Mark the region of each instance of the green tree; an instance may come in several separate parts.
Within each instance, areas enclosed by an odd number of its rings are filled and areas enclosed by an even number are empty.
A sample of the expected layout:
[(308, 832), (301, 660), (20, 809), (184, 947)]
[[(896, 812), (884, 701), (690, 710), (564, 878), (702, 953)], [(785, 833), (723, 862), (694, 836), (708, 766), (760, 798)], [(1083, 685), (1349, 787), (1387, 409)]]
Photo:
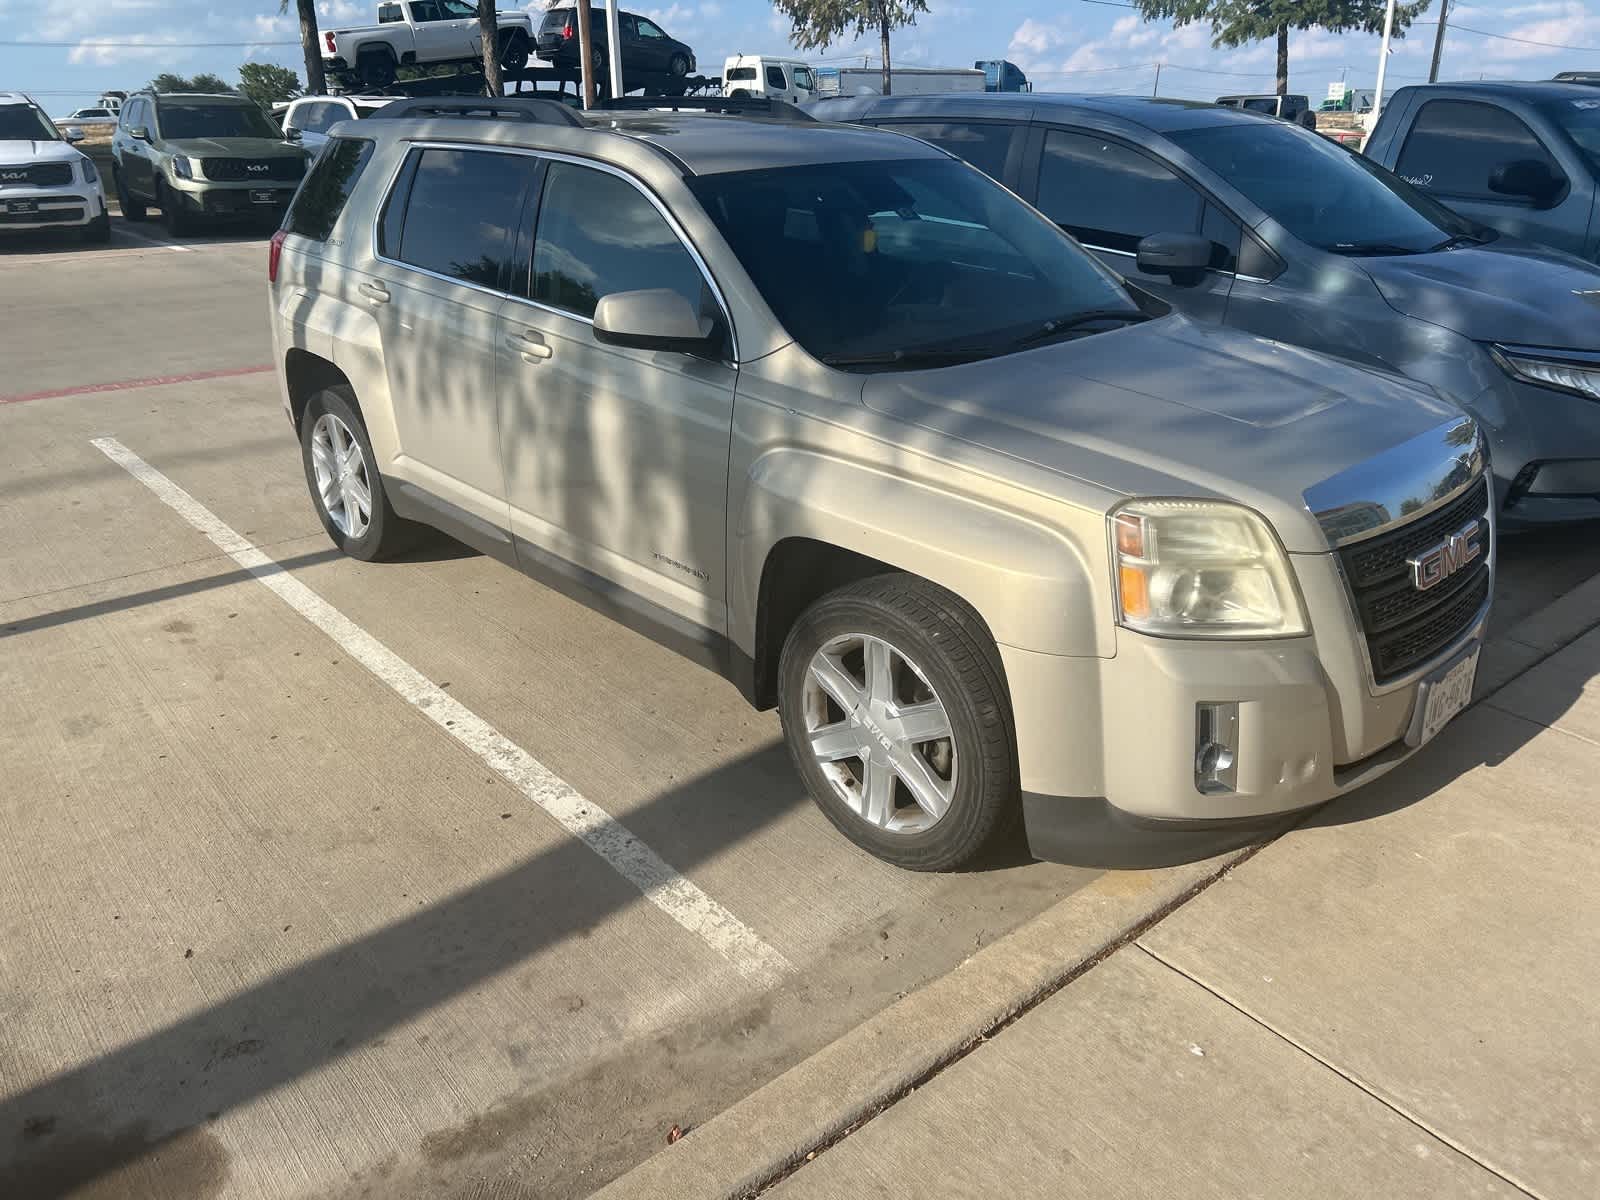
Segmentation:
[[(298, 16), (307, 83), (306, 91), (310, 94), (321, 94), (327, 92), (315, 4), (315, 0), (294, 0)], [(291, 0), (280, 0), (279, 13), (287, 13)]]
[(163, 72), (150, 81), (147, 87), (158, 93), (230, 93), (235, 90), (230, 84), (214, 74), (203, 72), (191, 77), (186, 77), (169, 72)]
[(926, 0), (776, 0), (776, 7), (792, 21), (790, 39), (796, 47), (804, 49), (826, 48), (847, 34), (860, 38), (870, 29), (879, 33), (883, 95), (891, 94), (890, 31), (915, 23), (917, 14), (929, 12)]
[(264, 110), (269, 111), (274, 103), (290, 100), (301, 94), (300, 80), (295, 72), (279, 65), (269, 63), (247, 62), (240, 66), (238, 92), (252, 100)]
[[(1146, 20), (1171, 18), (1176, 26), (1202, 21), (1211, 24), (1214, 47), (1234, 47), (1276, 36), (1277, 40), (1276, 92), (1281, 96), (1288, 93), (1288, 50), (1290, 29), (1305, 30), (1319, 28), (1335, 33), (1354, 31), (1377, 34), (1382, 32), (1387, 0), (1132, 0), (1133, 5)], [(1396, 5), (1393, 35), (1403, 37), (1405, 29), (1428, 7), (1429, 0), (1416, 0)]]

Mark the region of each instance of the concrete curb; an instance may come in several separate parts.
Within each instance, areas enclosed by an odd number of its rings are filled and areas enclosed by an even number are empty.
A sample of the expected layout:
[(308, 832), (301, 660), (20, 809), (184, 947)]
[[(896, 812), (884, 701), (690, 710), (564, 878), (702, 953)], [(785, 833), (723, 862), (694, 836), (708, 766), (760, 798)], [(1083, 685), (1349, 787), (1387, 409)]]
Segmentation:
[[(1063, 986), (1206, 887), (1255, 850), (1248, 848), (1203, 861), (1158, 871), (1108, 872), (933, 982), (898, 1001), (594, 1194), (593, 1200), (658, 1200), (662, 1197), (730, 1200), (757, 1192), (974, 1047), (1008, 1021)], [(1129, 900), (1136, 902), (1140, 917), (1128, 920)]]
[[(972, 1049), (993, 1033), (1140, 934), (1262, 847), (1256, 846), (1190, 865), (1149, 872), (1109, 872), (970, 958), (953, 971), (895, 1003), (595, 1193), (590, 1200), (738, 1200), (756, 1194)], [(1475, 704), (1600, 625), (1600, 578), (1598, 574), (1485, 643)], [(1130, 922), (1126, 909), (1136, 896), (1139, 916)]]

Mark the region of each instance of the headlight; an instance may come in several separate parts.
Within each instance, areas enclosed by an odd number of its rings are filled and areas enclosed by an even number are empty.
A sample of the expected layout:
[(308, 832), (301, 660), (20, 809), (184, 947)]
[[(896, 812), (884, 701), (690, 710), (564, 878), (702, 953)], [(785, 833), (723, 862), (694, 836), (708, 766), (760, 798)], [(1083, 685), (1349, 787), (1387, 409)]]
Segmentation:
[(1504, 370), (1513, 377), (1536, 385), (1600, 400), (1600, 354), (1577, 351), (1572, 352), (1535, 350), (1518, 347), (1494, 346), (1490, 352)]
[(1233, 504), (1198, 500), (1135, 500), (1110, 513), (1120, 623), (1138, 631), (1168, 637), (1255, 637), (1303, 635), (1308, 626), (1284, 550), (1264, 520), (1252, 511)]
[(94, 185), (99, 179), (97, 168), (92, 159), (87, 156), (83, 156), (81, 167), (85, 184)]
[(189, 159), (183, 155), (175, 155), (172, 160), (173, 172), (177, 177), (188, 180), (193, 180), (192, 168)]

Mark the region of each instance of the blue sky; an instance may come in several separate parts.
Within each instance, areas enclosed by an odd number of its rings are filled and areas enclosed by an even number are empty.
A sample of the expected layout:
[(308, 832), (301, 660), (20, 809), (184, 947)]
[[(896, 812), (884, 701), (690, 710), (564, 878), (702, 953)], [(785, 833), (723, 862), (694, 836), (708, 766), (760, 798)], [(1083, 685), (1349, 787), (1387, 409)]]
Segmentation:
[[(1161, 94), (1209, 98), (1225, 92), (1271, 90), (1274, 52), (1270, 42), (1224, 52), (1211, 49), (1208, 29), (1142, 22), (1135, 13), (1103, 0), (928, 0), (931, 12), (893, 41), (897, 61), (909, 65), (969, 65), (976, 58), (1008, 57), (1027, 70), (1040, 90), (1151, 92), (1157, 61), (1162, 62)], [(56, 45), (0, 45), (0, 89), (26, 89), (57, 115), (91, 101), (102, 88), (134, 88), (166, 69), (187, 74), (208, 69), (232, 80), (242, 60), (268, 60), (299, 68), (299, 55), (297, 39), (296, 23), (278, 14), (275, 0), (0, 0), (0, 39)], [(1600, 0), (1516, 0), (1497, 4), (1482, 1), (1453, 5), (1442, 78), (1547, 78), (1561, 68), (1600, 68)], [(787, 23), (770, 6), (751, 0), (678, 0), (666, 6), (638, 3), (637, 8), (695, 47), (703, 69), (715, 73), (728, 52), (788, 52)], [(1320, 98), (1345, 69), (1352, 84), (1370, 87), (1376, 72), (1377, 39), (1312, 32), (1291, 35), (1291, 88)], [(1426, 77), (1434, 30), (1431, 25), (1415, 29), (1392, 56), (1388, 73), (1396, 84)], [(333, 27), (370, 22), (376, 0), (318, 0), (323, 22)], [(806, 58), (836, 61), (876, 50), (873, 40), (864, 46), (841, 44)], [(216, 48), (179, 45), (206, 42), (240, 43)], [(1560, 50), (1528, 43), (1590, 48)]]

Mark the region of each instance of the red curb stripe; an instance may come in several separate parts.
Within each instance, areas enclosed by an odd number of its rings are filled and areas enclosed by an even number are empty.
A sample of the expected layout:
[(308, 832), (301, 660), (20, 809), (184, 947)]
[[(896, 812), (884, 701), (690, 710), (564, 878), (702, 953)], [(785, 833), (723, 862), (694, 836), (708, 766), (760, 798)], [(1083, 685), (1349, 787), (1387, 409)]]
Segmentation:
[(145, 378), (4, 396), (0, 394), (0, 405), (74, 396), (171, 385), (270, 372), (275, 369), (269, 364)]

